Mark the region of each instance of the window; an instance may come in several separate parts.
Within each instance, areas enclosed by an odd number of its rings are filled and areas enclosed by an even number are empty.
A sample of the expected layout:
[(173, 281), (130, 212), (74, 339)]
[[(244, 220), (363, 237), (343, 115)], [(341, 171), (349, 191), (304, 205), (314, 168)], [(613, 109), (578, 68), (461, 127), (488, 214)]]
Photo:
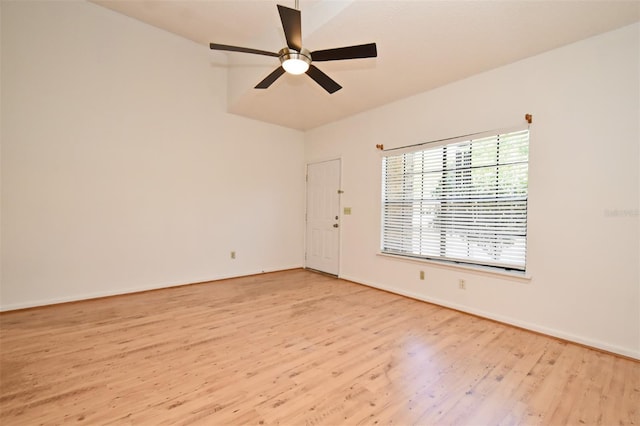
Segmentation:
[(472, 139), (470, 136), (386, 151), (382, 166), (383, 183), (381, 251), (387, 254), (490, 266), (524, 271), (526, 264), (526, 240), (527, 222), (529, 129), (520, 129), (512, 132), (483, 134)]

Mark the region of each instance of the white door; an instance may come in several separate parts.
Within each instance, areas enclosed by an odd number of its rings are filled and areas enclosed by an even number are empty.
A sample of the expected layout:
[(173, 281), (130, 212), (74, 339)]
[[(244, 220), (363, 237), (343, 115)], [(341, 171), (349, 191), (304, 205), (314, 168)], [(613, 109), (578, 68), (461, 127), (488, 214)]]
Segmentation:
[(340, 159), (307, 165), (307, 212), (306, 235), (306, 267), (338, 276), (339, 271), (340, 215)]

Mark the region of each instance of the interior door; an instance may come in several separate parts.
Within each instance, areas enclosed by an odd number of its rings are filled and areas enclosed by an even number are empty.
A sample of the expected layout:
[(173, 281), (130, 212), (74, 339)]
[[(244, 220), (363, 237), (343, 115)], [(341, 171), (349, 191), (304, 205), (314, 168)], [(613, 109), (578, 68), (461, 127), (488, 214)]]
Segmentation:
[(306, 235), (306, 267), (337, 276), (339, 272), (340, 214), (340, 173), (341, 165), (340, 160), (333, 160), (318, 163), (308, 164), (307, 169), (307, 212)]

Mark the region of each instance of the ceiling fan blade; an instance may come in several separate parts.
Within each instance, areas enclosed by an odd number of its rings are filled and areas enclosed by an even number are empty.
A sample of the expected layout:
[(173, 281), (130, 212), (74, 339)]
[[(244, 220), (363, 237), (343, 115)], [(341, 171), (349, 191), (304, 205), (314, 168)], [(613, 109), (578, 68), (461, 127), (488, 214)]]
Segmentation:
[(317, 83), (324, 88), (327, 92), (331, 94), (343, 88), (336, 82), (323, 72), (312, 64), (311, 64), (308, 69), (306, 73), (308, 75)]
[(263, 55), (268, 56), (279, 57), (278, 53), (271, 52), (255, 49), (234, 46), (212, 43), (210, 43), (210, 49), (214, 50), (231, 51), (246, 53)]
[(285, 71), (282, 67), (278, 67), (271, 73), (259, 83), (254, 87), (257, 89), (266, 89), (281, 76)]
[(338, 48), (315, 51), (311, 53), (312, 59), (314, 61), (327, 61), (340, 60), (353, 59), (377, 57), (377, 50), (376, 43), (370, 43), (368, 44), (358, 45)]
[(302, 48), (301, 33), (301, 14), (299, 10), (286, 7), (281, 5), (277, 5), (280, 16), (288, 47), (299, 52)]

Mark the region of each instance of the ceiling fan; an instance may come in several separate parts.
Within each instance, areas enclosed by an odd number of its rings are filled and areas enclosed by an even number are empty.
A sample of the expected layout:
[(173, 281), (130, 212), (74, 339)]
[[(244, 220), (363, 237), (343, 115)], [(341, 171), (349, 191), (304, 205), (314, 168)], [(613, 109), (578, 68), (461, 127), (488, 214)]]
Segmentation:
[(298, 1), (296, 0), (296, 9), (289, 8), (281, 5), (277, 5), (287, 43), (287, 47), (282, 48), (278, 53), (249, 48), (239, 47), (214, 43), (210, 43), (210, 48), (214, 50), (231, 51), (278, 57), (282, 64), (254, 87), (258, 89), (266, 89), (286, 72), (296, 75), (305, 73), (331, 94), (341, 89), (340, 85), (311, 63), (316, 62), (377, 57), (377, 49), (375, 43), (321, 50), (311, 52), (302, 46), (301, 25), (301, 14), (297, 7)]

